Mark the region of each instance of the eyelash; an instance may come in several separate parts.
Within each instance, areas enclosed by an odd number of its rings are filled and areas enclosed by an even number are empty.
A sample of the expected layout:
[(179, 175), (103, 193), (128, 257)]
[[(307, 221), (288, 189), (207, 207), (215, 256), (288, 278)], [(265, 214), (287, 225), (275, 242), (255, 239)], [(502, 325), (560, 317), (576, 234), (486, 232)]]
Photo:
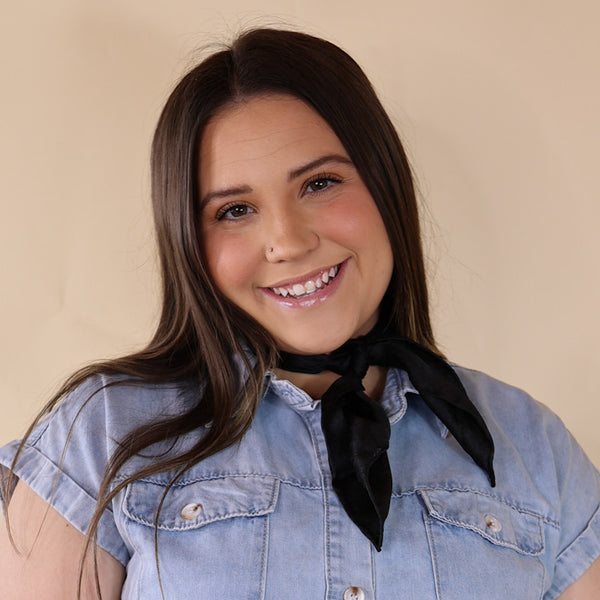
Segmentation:
[[(305, 193), (313, 194), (323, 192), (327, 190), (331, 187), (331, 184), (335, 185), (336, 184), (342, 183), (342, 179), (335, 175), (328, 173), (321, 173), (312, 177), (304, 184), (303, 189)], [(309, 189), (312, 184), (323, 181), (329, 183), (326, 187), (319, 190), (314, 190), (312, 191)]]
[[(237, 208), (252, 209), (248, 204), (237, 202), (233, 202), (226, 205), (219, 209), (216, 215), (216, 220), (219, 221), (225, 219), (226, 215), (232, 211), (233, 209)], [(233, 221), (241, 217), (231, 217)]]
[[(333, 185), (342, 183), (342, 179), (330, 173), (319, 173), (308, 180), (303, 186), (303, 193), (312, 194), (318, 194), (326, 191)], [(232, 202), (219, 209), (216, 215), (216, 220), (219, 221), (224, 220), (231, 211), (236, 208), (243, 208), (251, 211), (251, 207), (247, 204), (238, 202)], [(326, 182), (327, 184), (324, 188), (310, 191), (310, 186), (318, 182)], [(232, 221), (242, 217), (231, 217)]]

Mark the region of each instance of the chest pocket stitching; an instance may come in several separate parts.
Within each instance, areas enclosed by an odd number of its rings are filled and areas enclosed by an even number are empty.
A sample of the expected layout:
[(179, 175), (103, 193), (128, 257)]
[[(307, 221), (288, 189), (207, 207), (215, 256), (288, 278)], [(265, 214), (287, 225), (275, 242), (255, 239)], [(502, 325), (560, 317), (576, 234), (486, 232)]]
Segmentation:
[[(226, 478), (210, 479), (173, 487), (167, 495), (158, 519), (158, 530), (180, 531), (197, 529), (214, 522), (236, 517), (252, 517), (263, 516), (274, 512), (277, 502), (279, 490), (279, 480), (272, 477), (228, 477)], [(151, 527), (156, 525), (157, 509), (165, 490), (165, 484), (145, 481), (137, 481), (127, 486), (123, 508), (125, 514), (133, 521)], [(181, 515), (182, 509), (190, 503), (202, 504), (202, 509), (196, 517), (188, 520)]]
[[(545, 548), (545, 542), (542, 516), (520, 510), (504, 502), (489, 496), (472, 491), (466, 492), (443, 490), (419, 490), (419, 494), (425, 503), (428, 514), (432, 519), (473, 531), (494, 544), (512, 549), (523, 554), (535, 556), (542, 554)], [(502, 526), (501, 531), (493, 532), (485, 524), (485, 517), (489, 514), (498, 519)]]

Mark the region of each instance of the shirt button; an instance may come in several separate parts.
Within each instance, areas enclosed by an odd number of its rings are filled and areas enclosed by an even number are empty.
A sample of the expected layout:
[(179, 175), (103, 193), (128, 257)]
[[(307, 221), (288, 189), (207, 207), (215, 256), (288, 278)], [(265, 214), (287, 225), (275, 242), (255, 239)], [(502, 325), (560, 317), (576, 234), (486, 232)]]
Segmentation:
[(343, 600), (365, 600), (365, 595), (362, 589), (359, 587), (352, 586), (347, 588), (344, 592), (343, 596)]
[(495, 516), (490, 514), (486, 514), (484, 518), (486, 526), (492, 533), (499, 533), (502, 529), (502, 524)]
[(188, 520), (192, 520), (202, 513), (203, 509), (202, 504), (198, 503), (190, 503), (183, 507), (180, 514), (184, 519)]

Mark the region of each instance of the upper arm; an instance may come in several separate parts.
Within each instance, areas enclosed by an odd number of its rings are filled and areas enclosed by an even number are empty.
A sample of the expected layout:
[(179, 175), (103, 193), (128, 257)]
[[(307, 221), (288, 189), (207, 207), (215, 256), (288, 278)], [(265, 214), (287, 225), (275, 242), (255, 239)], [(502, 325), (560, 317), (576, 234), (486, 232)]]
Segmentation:
[[(15, 548), (9, 538), (6, 523), (0, 523), (0, 579), (3, 591), (9, 593), (4, 597), (24, 600), (62, 600), (76, 597), (80, 558), (85, 544), (85, 536), (75, 528), (27, 486), (20, 481), (17, 485), (8, 509), (9, 522)], [(101, 548), (97, 548), (98, 571), (103, 600), (119, 600), (125, 574), (124, 567), (113, 557)], [(86, 600), (96, 599), (93, 560), (90, 553), (84, 573), (81, 599)]]
[(594, 600), (600, 597), (600, 558), (598, 558), (582, 576), (565, 590), (558, 598), (558, 600)]

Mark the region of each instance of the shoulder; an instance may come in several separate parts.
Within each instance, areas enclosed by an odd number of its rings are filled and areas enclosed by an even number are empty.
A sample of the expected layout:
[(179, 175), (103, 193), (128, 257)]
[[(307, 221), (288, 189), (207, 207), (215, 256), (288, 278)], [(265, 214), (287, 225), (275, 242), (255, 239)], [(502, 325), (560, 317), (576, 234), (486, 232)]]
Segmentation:
[(105, 375), (96, 375), (88, 378), (65, 396), (36, 426), (27, 443), (34, 445), (49, 437), (70, 437), (74, 435), (92, 433), (96, 438), (103, 432), (116, 440), (121, 439), (136, 428), (157, 420), (174, 416), (186, 411), (194, 402), (198, 402), (200, 393), (194, 394), (188, 385), (180, 384), (156, 384), (125, 376)]
[(596, 471), (581, 448), (558, 416), (544, 404), (534, 399), (526, 392), (478, 371), (461, 367), (453, 366), (462, 382), (470, 398), (482, 415), (492, 435), (496, 448), (496, 465), (514, 472), (517, 463), (533, 472), (533, 477), (544, 466), (544, 471), (540, 473), (545, 482), (554, 481), (558, 487), (573, 475), (573, 465), (580, 465), (586, 477), (596, 477)]
[(155, 385), (125, 377), (97, 375), (86, 379), (59, 401), (53, 409), (43, 416), (24, 440), (16, 440), (0, 449), (0, 465), (7, 469), (13, 466), (13, 460), (17, 457), (14, 467), (15, 474), (48, 502), (57, 482), (66, 489), (70, 484), (91, 497), (95, 497), (105, 470), (115, 450), (126, 437), (138, 428), (185, 412), (192, 403), (199, 401), (190, 391), (188, 387), (176, 385)]
[(529, 437), (532, 443), (541, 443), (544, 439), (534, 436), (536, 432), (549, 442), (560, 443), (568, 443), (570, 435), (559, 417), (546, 406), (532, 397), (522, 389), (508, 384), (479, 371), (456, 365), (452, 365), (466, 390), (469, 397), (481, 413), (490, 428), (496, 428), (507, 436), (517, 440), (524, 437)]
[[(114, 452), (124, 439), (139, 427), (185, 412), (193, 402), (198, 402), (199, 394), (182, 385), (155, 385), (125, 377), (93, 376), (84, 381), (69, 393), (47, 414), (40, 420), (23, 443), (18, 440), (0, 448), (0, 480), (13, 468), (16, 476), (79, 531), (85, 532), (96, 505), (104, 474)], [(128, 556), (109, 508), (100, 520), (98, 541), (100, 545), (124, 564)], [(13, 494), (11, 490), (0, 490), (0, 501), (5, 501)], [(12, 479), (12, 486), (18, 479)]]
[(454, 367), (471, 399), (481, 413), (491, 433), (495, 447), (494, 465), (499, 486), (504, 481), (509, 482), (517, 491), (527, 490), (530, 498), (534, 496), (548, 508), (547, 518), (562, 527), (567, 517), (572, 522), (579, 520), (577, 526), (585, 527), (584, 521), (597, 509), (600, 502), (600, 475), (583, 450), (558, 416), (542, 403), (534, 399), (525, 392), (482, 373), (461, 367)]
[(498, 492), (509, 498), (520, 498), (521, 506), (527, 510), (542, 515), (546, 530), (546, 551), (556, 558), (552, 598), (584, 572), (600, 553), (600, 475), (583, 450), (556, 414), (523, 391), (477, 371), (460, 367), (454, 367), (471, 399), (480, 411), (490, 430), (495, 444), (494, 464), (498, 483)]
[(497, 405), (499, 401), (506, 402), (510, 404), (532, 403), (537, 404), (528, 393), (521, 389), (480, 371), (455, 364), (451, 364), (452, 367), (463, 384), (468, 393), (473, 397), (473, 401), (479, 402), (484, 409), (488, 404), (491, 407)]

